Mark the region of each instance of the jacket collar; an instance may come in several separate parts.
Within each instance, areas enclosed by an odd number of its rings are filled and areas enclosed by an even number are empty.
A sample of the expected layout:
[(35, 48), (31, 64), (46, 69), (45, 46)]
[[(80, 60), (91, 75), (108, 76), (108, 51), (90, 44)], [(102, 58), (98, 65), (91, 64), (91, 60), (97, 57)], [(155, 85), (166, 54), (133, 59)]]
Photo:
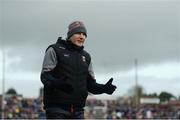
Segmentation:
[(69, 49), (73, 51), (80, 51), (84, 49), (84, 46), (82, 46), (80, 47), (74, 44), (69, 40), (63, 40), (62, 37), (59, 37), (56, 43), (59, 44), (63, 44), (64, 45)]

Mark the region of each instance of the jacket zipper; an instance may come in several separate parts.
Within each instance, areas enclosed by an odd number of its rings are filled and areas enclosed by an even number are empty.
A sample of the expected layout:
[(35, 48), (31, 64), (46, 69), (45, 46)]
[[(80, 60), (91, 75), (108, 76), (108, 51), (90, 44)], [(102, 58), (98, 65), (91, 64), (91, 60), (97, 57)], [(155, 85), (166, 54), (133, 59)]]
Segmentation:
[(73, 105), (71, 105), (71, 109), (70, 110), (72, 114), (74, 111)]

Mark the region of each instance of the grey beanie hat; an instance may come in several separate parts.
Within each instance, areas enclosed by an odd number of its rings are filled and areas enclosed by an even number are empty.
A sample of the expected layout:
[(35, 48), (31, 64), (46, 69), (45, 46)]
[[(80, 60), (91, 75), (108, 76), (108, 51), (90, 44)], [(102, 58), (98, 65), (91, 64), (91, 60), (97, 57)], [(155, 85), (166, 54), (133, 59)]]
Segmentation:
[(87, 31), (84, 24), (82, 23), (84, 22), (79, 21), (76, 21), (72, 22), (68, 27), (68, 31), (67, 36), (68, 40), (73, 34), (81, 32), (85, 34), (87, 37)]

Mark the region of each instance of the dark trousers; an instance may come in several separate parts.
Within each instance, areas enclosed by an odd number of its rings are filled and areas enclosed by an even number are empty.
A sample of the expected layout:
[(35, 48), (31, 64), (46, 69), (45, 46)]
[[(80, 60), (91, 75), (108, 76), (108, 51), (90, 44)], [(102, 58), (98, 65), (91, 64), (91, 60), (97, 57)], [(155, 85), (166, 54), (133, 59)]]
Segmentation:
[(72, 111), (61, 109), (63, 108), (47, 108), (46, 111), (46, 118), (49, 119), (84, 119), (84, 110), (83, 109), (79, 110), (76, 110), (72, 112)]

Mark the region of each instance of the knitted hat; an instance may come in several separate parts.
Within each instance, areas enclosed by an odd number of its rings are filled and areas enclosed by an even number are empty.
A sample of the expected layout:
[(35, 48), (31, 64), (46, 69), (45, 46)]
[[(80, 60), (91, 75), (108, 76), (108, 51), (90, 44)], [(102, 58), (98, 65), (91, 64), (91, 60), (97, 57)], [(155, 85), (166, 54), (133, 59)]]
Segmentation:
[(79, 21), (75, 21), (71, 23), (68, 28), (67, 38), (69, 39), (73, 34), (81, 32), (85, 34), (87, 37), (87, 31), (84, 24), (82, 23), (84, 22)]

